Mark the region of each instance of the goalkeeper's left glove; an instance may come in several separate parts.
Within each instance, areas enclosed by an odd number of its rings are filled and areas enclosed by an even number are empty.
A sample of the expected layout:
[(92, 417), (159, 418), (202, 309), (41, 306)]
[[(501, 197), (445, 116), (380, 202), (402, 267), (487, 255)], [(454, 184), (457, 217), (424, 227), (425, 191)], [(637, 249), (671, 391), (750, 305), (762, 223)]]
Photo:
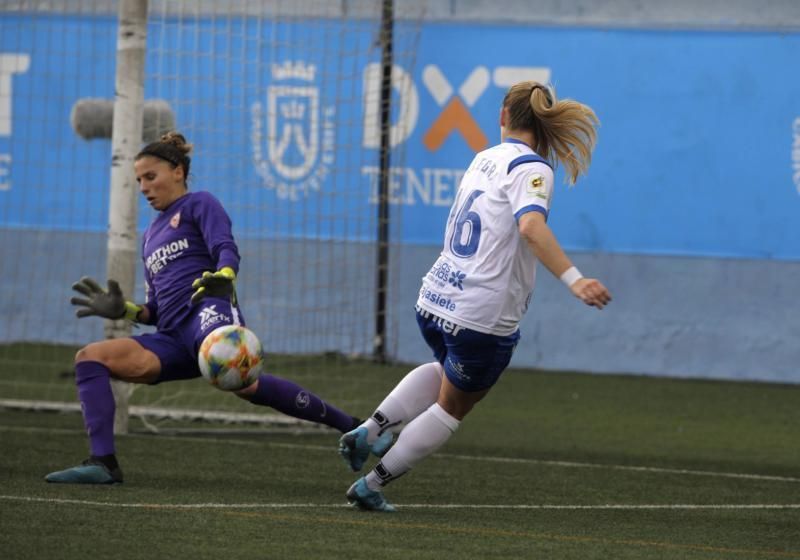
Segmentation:
[(203, 298), (208, 296), (224, 298), (229, 297), (234, 305), (236, 304), (235, 286), (234, 286), (236, 275), (233, 269), (229, 267), (224, 267), (216, 272), (204, 272), (203, 275), (192, 283), (192, 287), (195, 291), (191, 297), (191, 303), (195, 304)]
[(77, 317), (97, 316), (113, 320), (125, 319), (136, 322), (142, 307), (132, 302), (125, 300), (118, 282), (112, 279), (107, 280), (108, 290), (103, 290), (95, 280), (89, 277), (83, 277), (71, 287), (89, 299), (75, 297), (71, 298), (70, 303), (79, 307), (76, 313)]

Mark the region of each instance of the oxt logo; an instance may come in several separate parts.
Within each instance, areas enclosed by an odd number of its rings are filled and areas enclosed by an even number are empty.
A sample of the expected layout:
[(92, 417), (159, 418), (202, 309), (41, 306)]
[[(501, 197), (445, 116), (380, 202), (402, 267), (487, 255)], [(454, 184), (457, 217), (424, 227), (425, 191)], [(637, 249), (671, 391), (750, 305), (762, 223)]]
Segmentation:
[[(427, 125), (422, 137), (422, 143), (429, 151), (437, 151), (452, 134), (459, 134), (473, 151), (479, 151), (487, 147), (489, 143), (487, 136), (472, 114), (472, 109), (491, 87), (506, 89), (521, 81), (532, 80), (542, 83), (550, 82), (551, 70), (547, 67), (530, 67), (500, 66), (491, 70), (485, 66), (475, 67), (460, 84), (455, 85), (448, 78), (444, 70), (435, 64), (428, 64), (422, 70), (422, 84), (432, 100), (441, 109), (431, 123)], [(397, 102), (396, 123), (391, 124), (390, 135), (391, 146), (394, 147), (406, 141), (417, 128), (420, 110), (420, 102), (417, 84), (403, 68), (394, 65), (392, 75), (392, 85)], [(380, 113), (380, 65), (372, 64), (365, 69), (364, 148), (376, 148), (380, 147), (380, 129), (378, 117)]]

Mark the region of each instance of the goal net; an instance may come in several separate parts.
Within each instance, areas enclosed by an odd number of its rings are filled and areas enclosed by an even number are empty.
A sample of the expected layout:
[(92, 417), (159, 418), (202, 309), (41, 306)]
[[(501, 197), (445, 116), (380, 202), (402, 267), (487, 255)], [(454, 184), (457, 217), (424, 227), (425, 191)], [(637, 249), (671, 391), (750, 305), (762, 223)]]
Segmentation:
[[(396, 320), (376, 303), (382, 290), (391, 301), (396, 277), (390, 260), (385, 284), (377, 284), (379, 229), (378, 217), (382, 126), (390, 140), (404, 124), (403, 109), (392, 104), (388, 121), (381, 119), (381, 78), (387, 61), (380, 2), (329, 2), (322, 0), (232, 0), (222, 1), (165, 0), (148, 2), (144, 77), (145, 136), (173, 126), (194, 145), (189, 189), (211, 191), (231, 214), (242, 260), (237, 289), (246, 321), (264, 342), (269, 370), (314, 388), (355, 357), (395, 356)], [(6, 3), (0, 25), (0, 249), (5, 266), (0, 278), (0, 382), (2, 406), (71, 410), (76, 404), (71, 360), (77, 347), (105, 337), (101, 319), (76, 319), (70, 306), (71, 284), (84, 275), (105, 280), (108, 247), (111, 103), (114, 97), (118, 2), (98, 0)], [(131, 415), (148, 417), (148, 424), (172, 418), (202, 418), (244, 422), (288, 421), (209, 387), (202, 379), (134, 390), (130, 400)], [(392, 21), (391, 60), (406, 73), (413, 69), (420, 13)], [(134, 300), (142, 301), (144, 292), (141, 260), (136, 258)], [(154, 215), (140, 199), (137, 230), (140, 235)], [(389, 244), (400, 223), (400, 205), (390, 207)], [(391, 146), (390, 164), (402, 166), (402, 146)], [(392, 72), (394, 97), (402, 87), (401, 70)], [(95, 122), (90, 134), (80, 128), (88, 110)], [(347, 393), (323, 395), (347, 408)]]

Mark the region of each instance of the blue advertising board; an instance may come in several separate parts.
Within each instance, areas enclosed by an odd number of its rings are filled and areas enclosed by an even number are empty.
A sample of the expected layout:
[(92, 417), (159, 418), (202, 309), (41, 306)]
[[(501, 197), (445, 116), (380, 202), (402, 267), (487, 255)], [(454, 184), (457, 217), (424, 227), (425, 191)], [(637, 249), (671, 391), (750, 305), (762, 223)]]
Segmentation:
[[(413, 68), (400, 59), (394, 69), (392, 141), (395, 164), (389, 180), (392, 210), (401, 216), (397, 234), (407, 243), (438, 245), (459, 178), (475, 152), (499, 140), (498, 111), (506, 88), (520, 79), (552, 82), (560, 95), (591, 105), (602, 122), (590, 174), (571, 189), (557, 187), (550, 222), (566, 249), (596, 252), (787, 259), (800, 260), (800, 75), (795, 71), (800, 34), (605, 30), (423, 23), (419, 41), (396, 49), (416, 48)], [(377, 94), (380, 52), (368, 46), (375, 36), (368, 30), (336, 34), (337, 19), (327, 22), (326, 50), (295, 53), (274, 49), (283, 37), (303, 35), (303, 22), (268, 25), (242, 19), (224, 47), (241, 59), (209, 56), (229, 22), (201, 20), (195, 33), (158, 35), (159, 29), (150, 29), (145, 96), (170, 101), (180, 130), (188, 126), (202, 156), (195, 160), (196, 187), (217, 193), (231, 212), (235, 224), (262, 224), (257, 210), (266, 206), (315, 217), (244, 228), (251, 237), (326, 237), (354, 240), (372, 239), (374, 233), (332, 216), (374, 216), (378, 175)], [(109, 142), (83, 142), (69, 127), (70, 108), (81, 98), (113, 98), (116, 21), (112, 18), (22, 16), (0, 19), (0, 209), (0, 227), (103, 232), (107, 225)], [(338, 53), (354, 53), (346, 63), (357, 72), (333, 80)], [(238, 162), (218, 172), (219, 161)], [(143, 208), (141, 226), (152, 216)], [(222, 180), (241, 186), (223, 189)], [(76, 169), (80, 176), (65, 180)]]

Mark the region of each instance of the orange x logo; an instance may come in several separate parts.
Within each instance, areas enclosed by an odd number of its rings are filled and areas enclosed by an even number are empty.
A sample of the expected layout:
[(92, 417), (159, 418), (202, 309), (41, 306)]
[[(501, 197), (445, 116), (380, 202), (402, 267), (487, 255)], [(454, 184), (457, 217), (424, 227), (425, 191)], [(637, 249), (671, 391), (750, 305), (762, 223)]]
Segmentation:
[(477, 152), (487, 147), (488, 139), (467, 108), (472, 106), (488, 87), (490, 82), (488, 69), (481, 66), (474, 69), (459, 89), (459, 96), (453, 96), (454, 89), (436, 65), (429, 65), (423, 71), (423, 81), (429, 91), (438, 104), (444, 108), (423, 136), (423, 143), (431, 152), (439, 149), (446, 140), (454, 131), (460, 133), (472, 150)]

